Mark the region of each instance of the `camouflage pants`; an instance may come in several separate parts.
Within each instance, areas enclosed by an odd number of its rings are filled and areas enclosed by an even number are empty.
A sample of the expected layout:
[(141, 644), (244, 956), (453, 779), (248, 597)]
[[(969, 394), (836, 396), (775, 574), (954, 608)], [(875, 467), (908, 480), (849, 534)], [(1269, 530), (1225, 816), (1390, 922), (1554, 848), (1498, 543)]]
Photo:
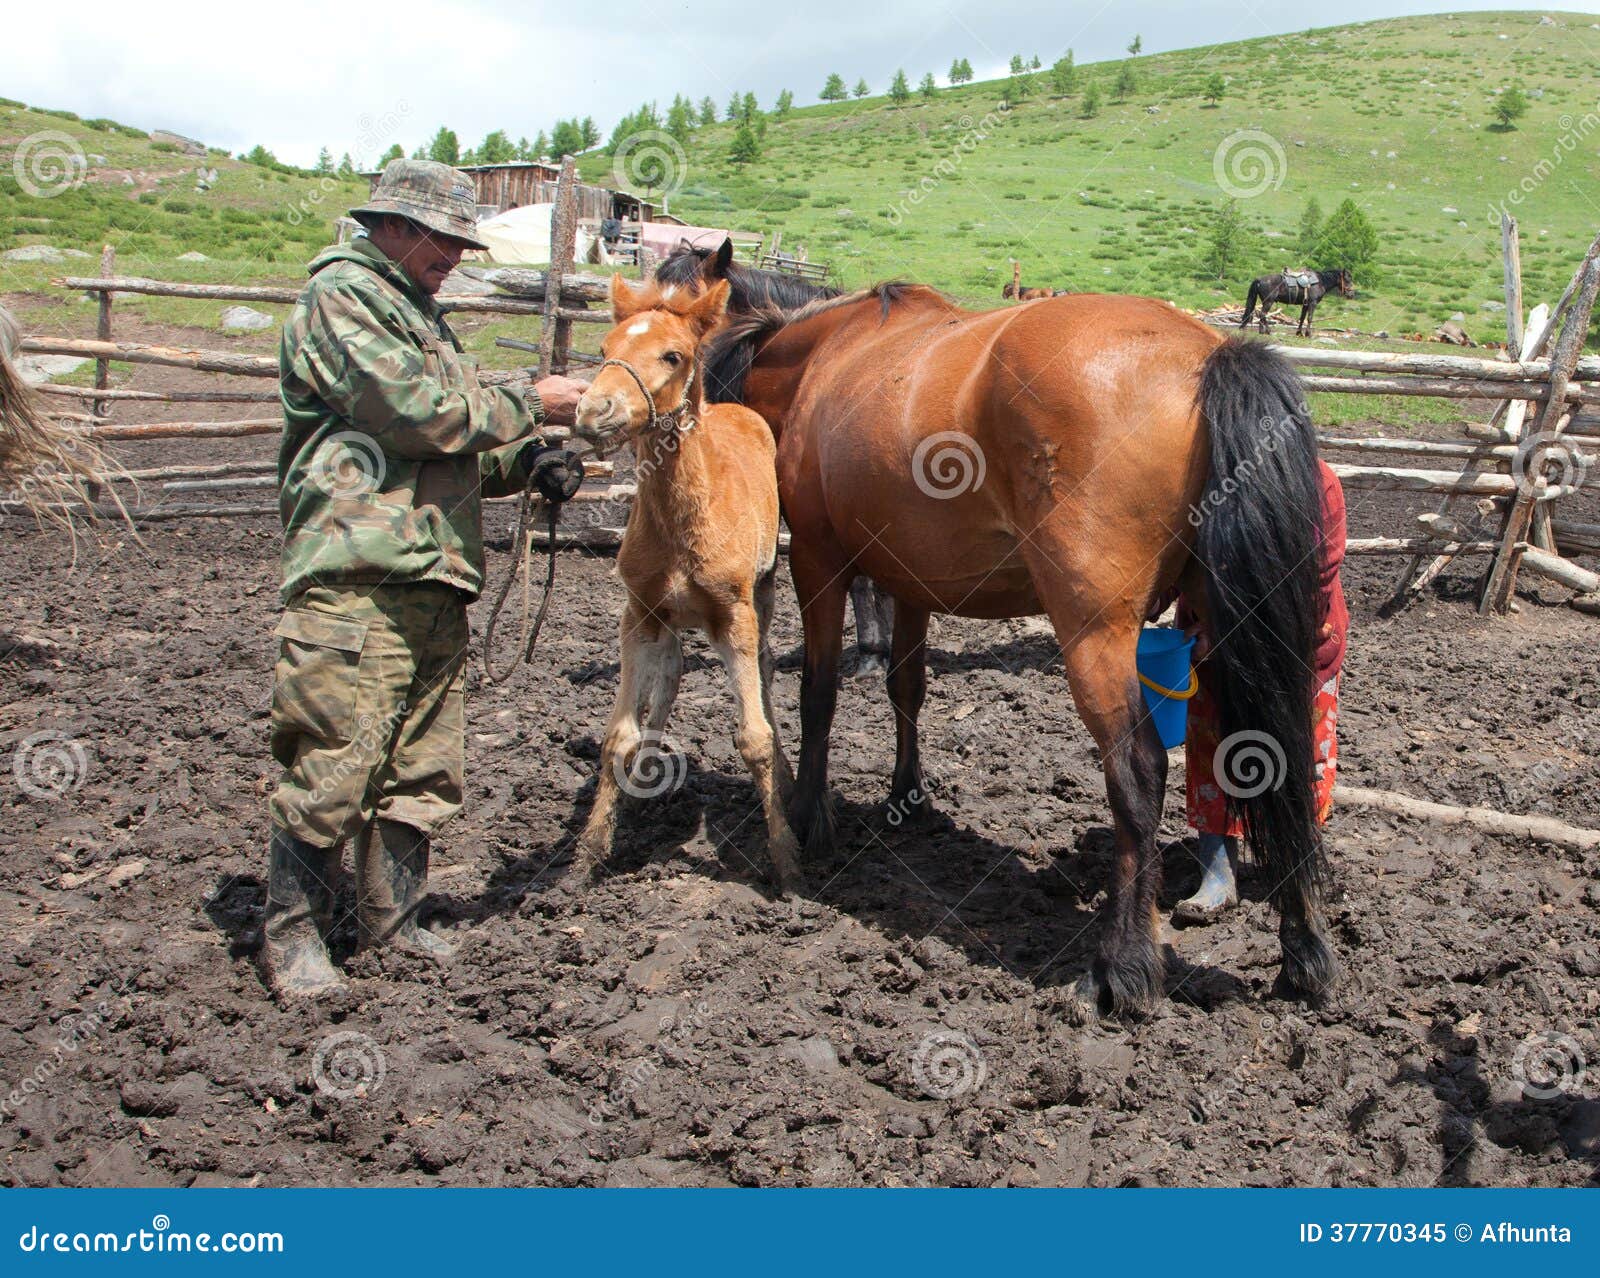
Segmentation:
[(280, 640), (271, 717), (271, 748), (284, 773), (268, 804), (273, 823), (316, 846), (329, 847), (355, 834), (376, 815), (430, 833), (461, 807), (464, 764), (463, 676), (469, 640), (464, 595), (441, 582), (340, 588), (312, 586), (292, 599), (276, 632)]

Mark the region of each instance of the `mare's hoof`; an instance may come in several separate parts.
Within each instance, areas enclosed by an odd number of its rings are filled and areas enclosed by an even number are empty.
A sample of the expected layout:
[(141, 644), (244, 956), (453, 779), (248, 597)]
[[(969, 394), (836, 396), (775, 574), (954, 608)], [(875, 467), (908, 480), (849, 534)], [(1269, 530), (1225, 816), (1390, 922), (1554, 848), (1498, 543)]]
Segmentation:
[(893, 827), (918, 829), (927, 827), (938, 813), (929, 791), (919, 786), (903, 792), (892, 791), (886, 800), (884, 818), (887, 824)]
[(831, 800), (825, 800), (818, 803), (795, 802), (787, 815), (792, 829), (800, 832), (801, 843), (806, 853), (812, 856), (831, 853), (834, 845), (835, 829)]

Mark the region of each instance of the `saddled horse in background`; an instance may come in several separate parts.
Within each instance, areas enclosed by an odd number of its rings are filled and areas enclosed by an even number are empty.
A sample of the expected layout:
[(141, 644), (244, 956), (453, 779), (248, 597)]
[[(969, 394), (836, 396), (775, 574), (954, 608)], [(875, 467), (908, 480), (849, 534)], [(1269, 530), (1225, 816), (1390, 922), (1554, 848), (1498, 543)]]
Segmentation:
[(1249, 287), (1246, 305), (1239, 327), (1246, 327), (1256, 309), (1260, 304), (1259, 331), (1265, 335), (1268, 331), (1268, 315), (1273, 305), (1280, 303), (1299, 304), (1302, 309), (1296, 328), (1296, 335), (1311, 336), (1314, 312), (1321, 299), (1335, 289), (1345, 298), (1354, 298), (1355, 290), (1351, 272), (1345, 269), (1327, 271), (1287, 271), (1255, 279)]
[[(916, 726), (925, 691), (925, 642), (930, 613), (992, 618), (1049, 615), (1077, 709), (1099, 748), (1115, 831), (1114, 869), (1096, 959), (1076, 991), (1083, 1010), (1145, 1010), (1164, 994), (1164, 962), (1156, 915), (1163, 863), (1156, 843), (1168, 762), (1143, 702), (1134, 659), (1139, 632), (1154, 600), (1179, 585), (1212, 633), (1225, 736), (1273, 761), (1268, 784), (1239, 785), (1233, 804), (1272, 886), (1287, 985), (1316, 996), (1336, 975), (1320, 901), (1324, 855), (1312, 808), (1312, 675), (1322, 528), (1315, 439), (1298, 379), (1283, 359), (1262, 345), (1227, 340), (1161, 301), (1086, 293), (988, 312), (967, 312), (928, 287), (891, 283), (794, 307), (730, 305), (730, 319), (707, 349), (707, 378), (763, 416), (776, 432), (780, 496), (792, 532), (790, 565), (803, 617), (802, 744), (791, 820), (813, 848), (833, 838), (827, 755), (837, 689), (846, 583), (863, 571), (896, 599), (890, 691), (898, 740), (890, 801), (914, 808), (922, 789)], [(729, 269), (725, 252), (694, 259), (708, 285)]]
[[(724, 240), (718, 248), (698, 247), (683, 238), (678, 248), (659, 265), (655, 277), (662, 285), (692, 285), (700, 279), (702, 264), (715, 255), (714, 274), (730, 283), (730, 307), (743, 314), (758, 306), (797, 307), (811, 301), (837, 296), (840, 291), (778, 271), (747, 268), (733, 262), (731, 240)], [(850, 583), (850, 596), (856, 620), (859, 675), (887, 674), (894, 603), (865, 576), (858, 576)], [(718, 385), (708, 384), (705, 390), (711, 403), (728, 400)]]

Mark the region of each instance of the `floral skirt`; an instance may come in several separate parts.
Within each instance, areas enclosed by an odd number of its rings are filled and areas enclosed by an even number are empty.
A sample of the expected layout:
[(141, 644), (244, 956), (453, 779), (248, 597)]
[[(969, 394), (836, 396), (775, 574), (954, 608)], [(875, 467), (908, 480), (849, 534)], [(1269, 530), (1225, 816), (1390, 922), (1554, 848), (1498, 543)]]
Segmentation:
[[(1244, 832), (1238, 820), (1228, 821), (1226, 795), (1217, 780), (1216, 765), (1220, 734), (1219, 708), (1203, 680), (1188, 706), (1186, 753), (1187, 823), (1200, 833), (1239, 836)], [(1339, 679), (1337, 675), (1317, 688), (1313, 710), (1315, 769), (1313, 788), (1317, 823), (1325, 823), (1331, 812), (1337, 765), (1337, 730)], [(1235, 789), (1248, 791), (1270, 775), (1273, 759), (1257, 757), (1265, 772), (1241, 764), (1232, 780)], [(1249, 746), (1234, 757), (1242, 760)]]

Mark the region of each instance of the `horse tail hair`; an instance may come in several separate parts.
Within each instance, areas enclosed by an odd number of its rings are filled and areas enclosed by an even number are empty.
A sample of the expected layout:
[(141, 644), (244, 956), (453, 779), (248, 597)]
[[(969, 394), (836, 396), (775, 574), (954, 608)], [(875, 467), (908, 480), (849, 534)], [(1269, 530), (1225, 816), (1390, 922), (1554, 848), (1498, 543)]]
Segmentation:
[(1240, 321), (1239, 327), (1246, 327), (1258, 303), (1259, 297), (1259, 281), (1252, 280), (1248, 289), (1246, 306)]
[[(1262, 344), (1230, 338), (1210, 352), (1202, 368), (1197, 402), (1210, 440), (1210, 468), (1198, 517), (1197, 555), (1204, 573), (1213, 647), (1208, 663), (1219, 703), (1221, 742), (1214, 767), (1230, 813), (1242, 822), (1247, 838), (1270, 881), (1272, 900), (1288, 922), (1316, 917), (1327, 866), (1313, 798), (1315, 669), (1323, 553), (1322, 488), (1316, 440), (1301, 382), (1287, 360)], [(1298, 984), (1318, 990), (1332, 980), (1333, 957), (1318, 935), (1299, 937), (1296, 949)]]

